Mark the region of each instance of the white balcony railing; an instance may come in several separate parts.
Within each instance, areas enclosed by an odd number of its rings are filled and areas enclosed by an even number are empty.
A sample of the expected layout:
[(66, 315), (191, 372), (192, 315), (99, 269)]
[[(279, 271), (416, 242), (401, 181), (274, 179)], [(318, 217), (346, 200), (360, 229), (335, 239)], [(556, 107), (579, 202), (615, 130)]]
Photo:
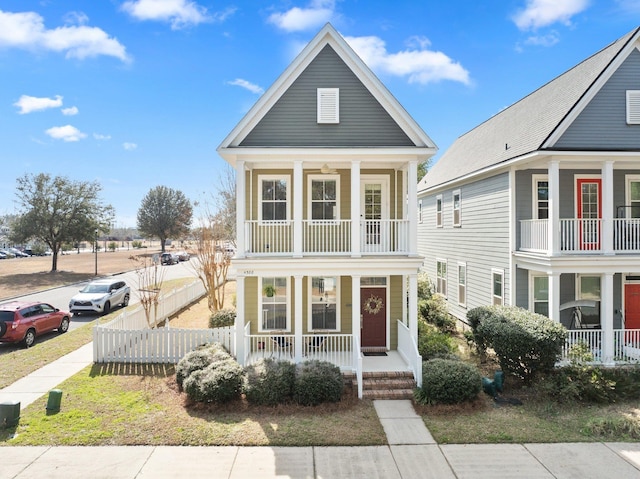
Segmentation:
[(409, 220), (362, 220), (360, 224), (361, 251), (366, 254), (377, 253), (409, 253)]
[(315, 220), (303, 220), (303, 248), (305, 253), (349, 253), (351, 250), (351, 220), (325, 220), (321, 221)]
[(546, 252), (548, 249), (548, 227), (549, 221), (545, 219), (538, 219), (534, 220), (524, 220), (520, 221), (521, 229), (521, 241), (520, 250), (538, 252)]
[(614, 251), (623, 252), (636, 253), (640, 252), (640, 219), (636, 218), (631, 218), (627, 219), (622, 218), (618, 219), (614, 219)]
[[(603, 246), (603, 220), (599, 218), (593, 219), (559, 219), (559, 248), (561, 252), (571, 254), (602, 252)], [(520, 251), (526, 251), (546, 253), (550, 251), (549, 238), (549, 231), (550, 223), (548, 219), (520, 220)], [(614, 223), (615, 227), (619, 229), (618, 223)], [(616, 251), (623, 251), (620, 247)]]
[(288, 220), (278, 221), (261, 221), (254, 220), (245, 222), (245, 236), (247, 253), (260, 254), (289, 254), (293, 252), (293, 222)]

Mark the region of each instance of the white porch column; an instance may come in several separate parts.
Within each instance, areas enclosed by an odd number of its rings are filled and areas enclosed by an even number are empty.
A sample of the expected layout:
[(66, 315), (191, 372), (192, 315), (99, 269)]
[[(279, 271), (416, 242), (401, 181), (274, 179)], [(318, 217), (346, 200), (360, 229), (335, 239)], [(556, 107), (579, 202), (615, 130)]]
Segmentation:
[(240, 258), (244, 258), (246, 253), (245, 236), (246, 207), (245, 203), (246, 195), (245, 164), (244, 160), (237, 160), (236, 163), (236, 245), (237, 246), (236, 257)]
[(353, 160), (351, 163), (351, 253), (352, 257), (361, 257), (360, 238), (361, 203), (360, 180), (360, 160)]
[(294, 257), (302, 257), (303, 249), (303, 193), (304, 189), (303, 180), (303, 162), (297, 159), (294, 163), (293, 188), (293, 235)]
[(555, 256), (560, 253), (560, 229), (559, 206), (559, 160), (553, 160), (549, 162), (548, 171), (548, 185), (549, 189), (548, 194), (548, 212), (549, 216), (548, 231), (548, 255)]
[(242, 366), (245, 366), (245, 350), (244, 352), (245, 339), (244, 335), (245, 331), (245, 277), (241, 275), (237, 275), (236, 282), (236, 308), (235, 331), (235, 354), (237, 362)]
[[(417, 346), (418, 332), (418, 315), (417, 310), (418, 278), (418, 274), (409, 274), (409, 312), (408, 310), (409, 317), (409, 329), (412, 340), (416, 341)], [(403, 303), (407, 301), (403, 301)]]
[(417, 160), (409, 161), (407, 175), (407, 196), (408, 200), (407, 211), (409, 222), (409, 255), (417, 255), (417, 238), (418, 234), (417, 223), (418, 222), (417, 215), (417, 164), (418, 164)]
[(601, 276), (601, 305), (600, 310), (602, 334), (603, 335), (601, 345), (602, 361), (604, 365), (615, 365), (614, 358), (615, 357), (614, 344), (613, 311), (613, 273), (606, 273)]
[(294, 352), (295, 362), (298, 363), (302, 362), (303, 350), (303, 341), (302, 337), (303, 331), (303, 275), (296, 275), (294, 278), (294, 293), (295, 297), (294, 316), (294, 328), (295, 339), (294, 343), (295, 345)]
[(549, 319), (555, 322), (560, 322), (560, 275), (557, 273), (553, 273), (548, 275), (548, 297)]
[(613, 229), (614, 205), (613, 198), (614, 194), (613, 177), (613, 161), (609, 160), (604, 162), (601, 173), (602, 179), (602, 216), (601, 241), (604, 254), (614, 255), (613, 234)]
[[(361, 317), (360, 300), (361, 276), (352, 276), (352, 333), (354, 337), (358, 336), (358, 343), (360, 343), (361, 333)], [(354, 353), (359, 354), (359, 350)]]

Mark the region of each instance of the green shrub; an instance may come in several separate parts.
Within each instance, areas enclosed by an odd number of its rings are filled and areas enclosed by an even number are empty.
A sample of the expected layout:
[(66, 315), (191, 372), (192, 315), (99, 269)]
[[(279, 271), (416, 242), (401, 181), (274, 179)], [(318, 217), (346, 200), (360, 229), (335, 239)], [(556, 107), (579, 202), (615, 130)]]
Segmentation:
[(425, 360), (436, 358), (450, 357), (456, 350), (454, 341), (451, 336), (438, 330), (435, 326), (431, 325), (420, 319), (418, 322), (418, 350), (424, 361)]
[(418, 302), (418, 315), (428, 323), (432, 324), (444, 332), (453, 332), (456, 328), (456, 320), (448, 311), (447, 305), (445, 297), (437, 293), (426, 299), (420, 299)]
[(487, 318), (498, 313), (497, 306), (482, 306), (471, 309), (467, 313), (467, 322), (471, 329), (471, 335), (468, 335), (468, 340), (471, 339), (475, 344), (475, 346), (479, 354), (484, 355), (488, 347), (488, 341), (478, 329), (480, 325)]
[(246, 368), (244, 384), (244, 392), (248, 402), (261, 405), (275, 405), (286, 402), (291, 400), (292, 396), (296, 369), (294, 364), (285, 360), (276, 360), (269, 358), (262, 359)]
[(181, 390), (183, 387), (184, 380), (195, 371), (204, 369), (216, 360), (223, 360), (231, 357), (220, 343), (213, 343), (213, 344), (200, 347), (186, 354), (178, 363), (176, 367), (176, 382)]
[(426, 273), (423, 272), (418, 275), (417, 290), (417, 294), (418, 300), (425, 300), (430, 299), (434, 292), (433, 284)]
[(427, 361), (423, 363), (423, 372), (422, 387), (415, 390), (415, 400), (420, 404), (455, 404), (472, 400), (478, 396), (482, 385), (482, 377), (475, 366), (461, 361), (440, 358)]
[(487, 307), (491, 313), (482, 318), (473, 333), (494, 350), (498, 359), (502, 370), (527, 382), (533, 380), (537, 374), (551, 371), (560, 357), (566, 336), (566, 329), (560, 324), (552, 321), (547, 317), (521, 308), (506, 306)]
[(132, 246), (135, 250), (136, 249), (142, 248), (142, 241), (137, 240), (133, 240), (135, 241), (132, 241)]
[(341, 398), (344, 386), (342, 375), (339, 368), (331, 363), (325, 361), (313, 360), (308, 360), (296, 366), (293, 394), (294, 400), (301, 405), (310, 406), (314, 406), (326, 402), (338, 402)]
[(242, 368), (232, 357), (226, 359), (217, 361), (212, 363), (204, 369), (199, 369), (188, 376), (184, 381), (184, 389), (189, 398), (194, 401), (201, 402), (208, 402), (223, 403), (239, 397), (242, 390), (243, 378), (244, 373)]
[(209, 319), (209, 328), (215, 328), (232, 326), (235, 324), (236, 314), (236, 310), (232, 309), (223, 309), (216, 312), (212, 313)]

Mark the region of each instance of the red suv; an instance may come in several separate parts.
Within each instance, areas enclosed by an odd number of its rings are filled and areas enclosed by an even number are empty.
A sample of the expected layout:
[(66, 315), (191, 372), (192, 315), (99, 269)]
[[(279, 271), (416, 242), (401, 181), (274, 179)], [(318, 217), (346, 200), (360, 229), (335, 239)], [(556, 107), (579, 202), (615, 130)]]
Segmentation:
[(34, 344), (36, 336), (55, 330), (62, 334), (68, 330), (70, 321), (70, 313), (58, 309), (46, 303), (34, 302), (14, 301), (0, 304), (0, 342), (7, 342), (16, 343), (22, 341), (27, 348)]

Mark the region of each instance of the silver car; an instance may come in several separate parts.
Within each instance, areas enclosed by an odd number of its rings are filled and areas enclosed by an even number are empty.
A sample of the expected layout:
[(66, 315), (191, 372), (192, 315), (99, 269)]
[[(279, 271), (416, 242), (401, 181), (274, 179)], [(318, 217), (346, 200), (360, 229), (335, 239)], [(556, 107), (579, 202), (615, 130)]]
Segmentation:
[(69, 305), (69, 311), (76, 315), (83, 313), (91, 313), (108, 314), (113, 306), (120, 305), (125, 308), (128, 304), (130, 299), (130, 289), (124, 281), (105, 279), (94, 281), (88, 284), (77, 294), (71, 298)]

